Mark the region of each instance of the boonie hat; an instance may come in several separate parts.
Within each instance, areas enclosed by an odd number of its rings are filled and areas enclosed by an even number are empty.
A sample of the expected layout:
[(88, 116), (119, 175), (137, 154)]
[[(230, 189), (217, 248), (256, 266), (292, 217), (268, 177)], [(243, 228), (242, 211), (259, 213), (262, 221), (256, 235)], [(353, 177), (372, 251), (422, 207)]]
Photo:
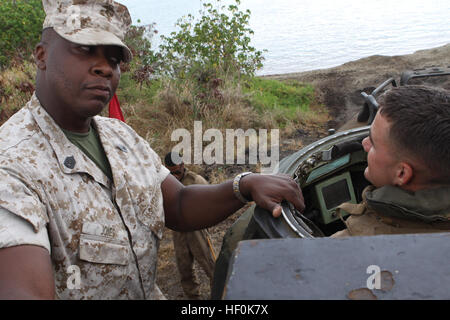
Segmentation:
[(43, 5), (46, 15), (43, 28), (52, 28), (62, 37), (71, 42), (83, 45), (116, 45), (123, 48), (123, 58), (125, 62), (129, 62), (132, 58), (132, 54), (130, 50), (123, 42), (124, 37), (132, 21), (130, 15), (126, 6), (111, 0), (43, 0)]

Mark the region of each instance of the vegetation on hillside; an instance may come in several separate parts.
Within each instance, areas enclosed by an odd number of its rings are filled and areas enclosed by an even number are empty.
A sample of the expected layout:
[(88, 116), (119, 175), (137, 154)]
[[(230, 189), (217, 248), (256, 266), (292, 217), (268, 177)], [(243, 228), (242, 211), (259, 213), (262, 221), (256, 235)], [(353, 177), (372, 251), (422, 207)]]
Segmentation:
[(0, 37), (0, 70), (9, 67), (13, 61), (29, 59), (34, 46), (37, 42), (40, 36), (45, 15), (43, 9), (42, 0), (0, 0), (0, 24), (1, 28)]

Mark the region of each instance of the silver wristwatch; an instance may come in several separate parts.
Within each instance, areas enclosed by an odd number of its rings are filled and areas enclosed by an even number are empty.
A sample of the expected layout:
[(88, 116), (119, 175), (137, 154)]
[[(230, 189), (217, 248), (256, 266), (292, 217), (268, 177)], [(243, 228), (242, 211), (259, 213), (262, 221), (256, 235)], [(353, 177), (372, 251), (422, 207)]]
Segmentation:
[(243, 172), (245, 173), (241, 173), (236, 176), (233, 181), (233, 190), (234, 194), (241, 202), (246, 203), (251, 202), (248, 200), (241, 194), (240, 189), (240, 180), (244, 177), (250, 174), (252, 174), (252, 172)]

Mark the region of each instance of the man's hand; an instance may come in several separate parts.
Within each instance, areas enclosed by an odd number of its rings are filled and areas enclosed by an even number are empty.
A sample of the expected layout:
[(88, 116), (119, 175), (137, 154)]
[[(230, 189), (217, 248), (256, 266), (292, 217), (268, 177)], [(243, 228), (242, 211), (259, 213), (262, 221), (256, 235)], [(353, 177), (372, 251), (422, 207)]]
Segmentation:
[[(233, 189), (233, 179), (217, 185), (192, 185), (184, 187), (174, 176), (169, 175), (163, 182), (161, 186), (163, 195), (165, 219), (166, 226), (176, 231), (191, 231), (209, 227), (222, 221), (241, 208), (243, 204), (235, 195)], [(270, 175), (250, 174), (240, 179), (240, 192), (245, 198), (254, 200), (256, 204), (271, 212), (274, 217), (279, 217), (281, 213), (280, 203), (284, 200), (291, 202), (302, 213), (305, 207), (302, 192), (294, 180), (286, 175)]]
[(280, 203), (284, 200), (292, 203), (296, 209), (303, 213), (305, 207), (303, 195), (301, 189), (295, 181), (287, 175), (269, 175), (251, 174), (242, 178), (240, 182), (240, 190), (243, 196), (254, 201), (259, 206), (271, 212), (274, 217), (280, 217), (282, 209)]

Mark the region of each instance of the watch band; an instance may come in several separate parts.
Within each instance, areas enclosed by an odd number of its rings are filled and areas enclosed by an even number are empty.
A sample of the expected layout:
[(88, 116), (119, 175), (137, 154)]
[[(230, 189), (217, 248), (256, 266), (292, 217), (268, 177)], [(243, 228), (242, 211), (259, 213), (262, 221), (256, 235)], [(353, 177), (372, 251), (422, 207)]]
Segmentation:
[(240, 189), (240, 180), (244, 177), (250, 174), (252, 174), (252, 172), (243, 172), (245, 173), (241, 173), (236, 176), (233, 181), (233, 190), (234, 194), (241, 202), (246, 203), (251, 202), (248, 200), (241, 194)]

